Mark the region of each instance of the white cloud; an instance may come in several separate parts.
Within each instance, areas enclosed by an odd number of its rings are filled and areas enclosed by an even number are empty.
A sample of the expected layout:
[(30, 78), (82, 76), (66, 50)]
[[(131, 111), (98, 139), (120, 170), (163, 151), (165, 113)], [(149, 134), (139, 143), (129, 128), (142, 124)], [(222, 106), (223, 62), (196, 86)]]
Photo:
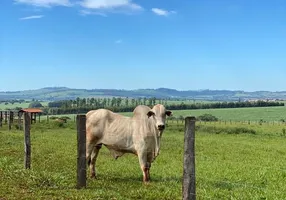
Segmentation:
[(150, 9), (153, 10), (151, 11), (157, 15), (163, 16), (167, 16), (171, 14), (176, 14), (176, 11), (168, 11), (163, 9), (155, 8)]
[(132, 13), (144, 10), (141, 6), (132, 2), (132, 0), (82, 0), (80, 3), (80, 5), (86, 9), (96, 10), (99, 11), (103, 12), (122, 13)]
[(31, 16), (19, 18), (19, 20), (26, 20), (35, 19), (39, 19), (45, 17), (42, 15), (34, 15), (32, 16)]
[(105, 13), (93, 11), (91, 10), (81, 10), (79, 11), (80, 15), (84, 16), (91, 15), (99, 15), (103, 17), (107, 17), (107, 15)]
[(39, 7), (43, 7), (60, 6), (70, 6), (72, 5), (70, 1), (68, 0), (14, 0), (15, 3), (22, 4), (26, 4)]

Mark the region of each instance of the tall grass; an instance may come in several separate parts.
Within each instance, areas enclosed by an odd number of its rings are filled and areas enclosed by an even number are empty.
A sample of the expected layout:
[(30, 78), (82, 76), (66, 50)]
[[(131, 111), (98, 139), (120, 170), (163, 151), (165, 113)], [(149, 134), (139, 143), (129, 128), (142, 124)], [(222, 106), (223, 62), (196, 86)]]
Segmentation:
[[(6, 125), (0, 129), (0, 199), (173, 199), (181, 199), (184, 129), (183, 124), (169, 123), (162, 139), (161, 153), (152, 165), (151, 172), (151, 183), (147, 185), (142, 184), (142, 176), (137, 157), (131, 154), (127, 154), (115, 161), (107, 149), (103, 148), (99, 155), (97, 164), (98, 180), (87, 179), (88, 188), (80, 190), (75, 189), (76, 183), (76, 130), (75, 123), (71, 122), (61, 125), (54, 123), (42, 123), (32, 124), (31, 134), (32, 150), (32, 170), (25, 170), (23, 163), (24, 152), (22, 131), (17, 130), (7, 131)], [(286, 137), (275, 132), (282, 132), (283, 126), (273, 125), (269, 126), (259, 125), (241, 125), (237, 124), (227, 125), (216, 123), (210, 124), (197, 124), (196, 139), (196, 157), (197, 199), (286, 199), (285, 187), (286, 183), (286, 150), (285, 145)], [(217, 130), (223, 130), (218, 133), (212, 132), (213, 128)], [(244, 130), (254, 130), (255, 134), (250, 133)], [(231, 130), (240, 130), (233, 134)]]

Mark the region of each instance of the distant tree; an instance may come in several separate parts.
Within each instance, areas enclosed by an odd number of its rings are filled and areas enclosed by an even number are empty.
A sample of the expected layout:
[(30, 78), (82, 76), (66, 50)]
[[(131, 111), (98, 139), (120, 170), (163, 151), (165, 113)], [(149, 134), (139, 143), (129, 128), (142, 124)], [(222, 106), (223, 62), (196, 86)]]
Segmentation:
[(111, 99), (109, 97), (107, 100), (107, 106), (111, 106)]
[(76, 99), (76, 104), (78, 108), (80, 105), (80, 98), (78, 96)]
[(81, 107), (85, 107), (86, 105), (86, 98), (82, 98), (84, 99), (81, 99), (80, 104)]
[(102, 101), (102, 105), (104, 108), (107, 107), (107, 98), (104, 98)]
[(146, 105), (147, 101), (147, 98), (145, 96), (143, 99), (143, 105)]
[(152, 97), (151, 99), (150, 97), (148, 100), (148, 106), (151, 106), (153, 101)]
[(90, 105), (93, 106), (95, 102), (95, 98), (93, 96), (90, 100)]
[(111, 105), (112, 107), (116, 106), (116, 98), (114, 96), (111, 101)]
[(32, 102), (29, 104), (29, 108), (38, 108), (43, 107), (41, 103), (39, 102)]
[(116, 106), (118, 107), (122, 106), (121, 105), (122, 100), (121, 97), (118, 97), (116, 100)]
[(198, 120), (205, 121), (218, 121), (218, 118), (217, 117), (210, 114), (202, 114), (204, 115), (198, 116)]
[(142, 98), (140, 96), (138, 99), (138, 105), (141, 105), (142, 103)]
[(126, 98), (125, 99), (125, 106), (127, 107), (129, 103), (129, 101), (128, 97)]
[(135, 103), (136, 103), (134, 98), (132, 98), (131, 102), (133, 107), (134, 105), (135, 107)]

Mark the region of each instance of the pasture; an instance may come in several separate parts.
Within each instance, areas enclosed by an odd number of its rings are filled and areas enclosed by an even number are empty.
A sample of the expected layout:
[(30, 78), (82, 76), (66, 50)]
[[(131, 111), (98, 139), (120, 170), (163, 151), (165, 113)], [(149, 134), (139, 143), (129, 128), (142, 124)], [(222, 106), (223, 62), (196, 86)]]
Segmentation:
[[(184, 131), (183, 124), (169, 123), (162, 139), (161, 152), (153, 164), (151, 170), (151, 183), (147, 185), (142, 184), (142, 176), (137, 157), (133, 155), (127, 154), (115, 161), (106, 148), (102, 148), (98, 158), (98, 180), (87, 179), (88, 189), (76, 190), (76, 163), (77, 159), (76, 138), (76, 128), (75, 123), (71, 121), (66, 124), (50, 121), (49, 125), (43, 121), (32, 125), (31, 133), (32, 153), (32, 161), (31, 170), (25, 170), (23, 165), (24, 161), (23, 132), (14, 128), (10, 132), (6, 126), (0, 128), (0, 199), (181, 199)], [(285, 131), (286, 125), (272, 125), (222, 124), (218, 123), (204, 124), (197, 123), (196, 140), (196, 163), (197, 199), (286, 199), (285, 187), (286, 183), (286, 153), (285, 144), (286, 140)]]
[[(1, 104), (0, 102), (0, 110), (15, 109), (16, 107), (27, 108), (30, 106), (28, 105), (32, 102), (15, 103), (11, 104), (13, 103), (6, 103), (6, 105), (3, 101)], [(47, 106), (48, 104), (48, 102), (40, 102), (43, 106)]]
[[(209, 109), (187, 110), (172, 110), (173, 112), (173, 116), (177, 117), (182, 116), (186, 117), (187, 116), (195, 116), (197, 117), (201, 115), (206, 113), (211, 114), (215, 116), (220, 120), (225, 121), (249, 121), (259, 121), (261, 120), (271, 122), (275, 121), (277, 122), (283, 119), (286, 121), (286, 106), (280, 106), (278, 107), (263, 107), (241, 108)], [(57, 115), (60, 116), (68, 116), (72, 119), (74, 119), (75, 115), (76, 114), (70, 114), (66, 115)], [(121, 114), (128, 116), (130, 116), (133, 114), (130, 112), (122, 112)]]

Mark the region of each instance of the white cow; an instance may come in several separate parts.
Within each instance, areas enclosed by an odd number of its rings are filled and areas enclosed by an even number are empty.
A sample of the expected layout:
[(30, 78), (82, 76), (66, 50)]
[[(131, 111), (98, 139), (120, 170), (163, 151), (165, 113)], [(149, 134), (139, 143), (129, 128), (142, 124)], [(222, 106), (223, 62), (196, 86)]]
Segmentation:
[(106, 109), (101, 109), (89, 111), (86, 115), (87, 119), (86, 124), (87, 144), (86, 142), (87, 154), (86, 155), (90, 169), (91, 177), (95, 178), (96, 176), (95, 165), (98, 154), (102, 144), (108, 148), (116, 159), (126, 153), (131, 153), (137, 155), (139, 160), (139, 163), (143, 173), (143, 181), (146, 182), (150, 181), (150, 175), (149, 171), (152, 163), (159, 154), (160, 146), (160, 139), (165, 128), (165, 122), (166, 116), (170, 116), (172, 112), (165, 109), (163, 105), (157, 104), (152, 109), (146, 106), (140, 105), (134, 109), (132, 117), (127, 117), (113, 112)]

